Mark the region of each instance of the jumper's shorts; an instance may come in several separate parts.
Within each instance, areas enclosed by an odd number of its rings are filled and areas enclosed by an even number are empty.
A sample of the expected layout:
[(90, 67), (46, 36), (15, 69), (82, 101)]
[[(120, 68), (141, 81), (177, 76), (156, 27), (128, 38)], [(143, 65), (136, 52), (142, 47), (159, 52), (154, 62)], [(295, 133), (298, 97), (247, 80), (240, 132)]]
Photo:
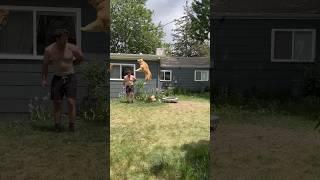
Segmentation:
[(70, 74), (68, 75), (62, 76), (58, 76), (54, 75), (54, 76), (51, 83), (51, 100), (62, 100), (65, 95), (68, 98), (76, 98), (77, 94), (77, 79), (75, 74)]
[(126, 86), (126, 94), (133, 93), (134, 93), (134, 86)]

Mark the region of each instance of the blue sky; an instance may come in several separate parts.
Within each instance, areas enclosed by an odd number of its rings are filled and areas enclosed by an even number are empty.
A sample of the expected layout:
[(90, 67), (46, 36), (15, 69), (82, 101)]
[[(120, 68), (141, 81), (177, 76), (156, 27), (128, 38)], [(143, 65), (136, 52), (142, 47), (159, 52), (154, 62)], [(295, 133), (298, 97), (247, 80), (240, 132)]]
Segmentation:
[[(160, 21), (163, 25), (170, 22), (177, 18), (183, 16), (183, 6), (185, 5), (186, 1), (187, 0), (147, 0), (146, 4), (147, 8), (153, 11), (154, 11), (153, 18), (154, 24), (158, 24)], [(171, 34), (174, 32), (172, 31), (175, 27), (174, 23), (170, 23), (164, 27), (164, 30), (166, 34), (164, 38), (165, 42), (172, 42), (172, 38)], [(187, 4), (191, 4), (192, 0), (189, 0)]]

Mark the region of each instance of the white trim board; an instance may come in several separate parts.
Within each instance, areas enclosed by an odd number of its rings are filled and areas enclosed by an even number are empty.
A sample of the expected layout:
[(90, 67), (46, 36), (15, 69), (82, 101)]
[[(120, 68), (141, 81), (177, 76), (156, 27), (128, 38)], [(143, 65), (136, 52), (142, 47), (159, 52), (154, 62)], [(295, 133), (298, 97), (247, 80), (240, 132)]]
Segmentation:
[(6, 6), (0, 5), (0, 9), (4, 9), (22, 11), (32, 11), (33, 13), (33, 54), (24, 55), (12, 54), (0, 54), (0, 59), (19, 59), (38, 60), (43, 59), (43, 55), (37, 55), (37, 48), (36, 23), (36, 19), (37, 11), (50, 12), (64, 12), (75, 13), (76, 22), (75, 23), (76, 36), (77, 44), (76, 44), (80, 49), (81, 47), (81, 29), (80, 31), (81, 25), (81, 9), (79, 8), (73, 8), (57, 7), (53, 7), (23, 6)]
[[(204, 82), (209, 81), (210, 73), (210, 71), (208, 70), (196, 70), (198, 69), (194, 70), (194, 81), (199, 82)], [(208, 73), (207, 80), (196, 80), (196, 72), (201, 72), (202, 75), (202, 72), (207, 72)], [(202, 76), (201, 77), (202, 79)]]
[[(160, 82), (169, 82), (172, 81), (172, 70), (160, 70), (160, 73), (164, 73), (164, 75), (165, 75), (165, 72), (170, 72), (170, 80), (162, 80), (160, 79), (161, 76), (159, 76), (159, 80), (160, 80)], [(165, 77), (165, 76), (164, 77)]]
[(79, 8), (74, 8), (58, 7), (52, 7), (36, 6), (14, 6), (0, 5), (0, 8), (3, 9), (15, 10), (28, 11), (38, 10), (39, 11), (43, 11), (64, 12), (77, 12), (81, 9)]
[[(133, 72), (135, 77), (136, 77), (136, 70), (135, 72), (136, 68), (136, 64), (129, 64), (115, 63), (110, 63), (110, 65), (120, 65), (120, 70), (119, 74), (120, 72), (119, 76), (122, 78), (121, 76), (122, 74), (122, 68), (123, 64), (125, 66), (133, 66), (134, 70)], [(113, 78), (112, 79), (110, 74), (110, 80), (115, 81), (122, 81), (123, 79)]]

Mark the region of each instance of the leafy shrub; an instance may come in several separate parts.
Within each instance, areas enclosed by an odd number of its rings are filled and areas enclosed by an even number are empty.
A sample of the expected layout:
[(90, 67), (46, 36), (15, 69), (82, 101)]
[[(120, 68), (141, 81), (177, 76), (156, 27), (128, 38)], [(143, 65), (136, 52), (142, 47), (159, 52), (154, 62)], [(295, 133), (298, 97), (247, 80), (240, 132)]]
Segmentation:
[(30, 100), (30, 103), (28, 104), (29, 110), (30, 120), (34, 122), (48, 121), (52, 121), (53, 119), (53, 117), (51, 111), (49, 100), (49, 94), (41, 98), (37, 97), (34, 98)]
[(135, 94), (135, 99), (140, 100), (146, 99), (145, 98), (144, 85), (144, 81), (142, 80), (137, 80), (134, 85), (135, 91), (136, 91)]
[(107, 117), (107, 86), (106, 88), (107, 82), (107, 69), (104, 63), (89, 63), (85, 65), (82, 68), (81, 72), (83, 73), (84, 77), (87, 82), (87, 96), (83, 99), (81, 107), (81, 118), (88, 121), (105, 121)]
[[(162, 91), (159, 89), (151, 89), (145, 90), (145, 85), (143, 80), (139, 80), (134, 84), (135, 90), (135, 99), (142, 102), (153, 102), (150, 99), (151, 96), (154, 95), (157, 101), (160, 102), (161, 98), (162, 100), (163, 95)], [(119, 95), (121, 101), (125, 100), (126, 96), (125, 93), (121, 93), (121, 95)]]
[(315, 96), (320, 97), (320, 65), (316, 65), (309, 67), (305, 67), (304, 74), (304, 78), (303, 82), (304, 88), (304, 95), (307, 96)]

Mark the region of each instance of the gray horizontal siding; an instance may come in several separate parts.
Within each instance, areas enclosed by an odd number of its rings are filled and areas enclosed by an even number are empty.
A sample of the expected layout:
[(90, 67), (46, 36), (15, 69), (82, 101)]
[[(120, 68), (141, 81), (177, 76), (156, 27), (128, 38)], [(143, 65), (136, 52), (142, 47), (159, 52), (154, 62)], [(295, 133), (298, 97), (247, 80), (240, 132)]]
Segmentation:
[[(43, 88), (40, 86), (0, 86), (0, 99), (13, 99), (11, 100), (18, 99), (31, 99), (35, 97), (41, 97), (46, 96), (49, 91), (50, 93), (50, 88)], [(86, 87), (78, 87), (78, 99), (80, 99), (86, 95), (87, 89)]]
[[(5, 112), (28, 112), (28, 104), (31, 98), (37, 97), (41, 98), (46, 95), (50, 90), (50, 88), (41, 88), (41, 66), (42, 60), (32, 60), (33, 64), (24, 64), (25, 60), (12, 60), (13, 64), (6, 64), (0, 59), (0, 79), (1, 77), (0, 86), (0, 113)], [(84, 78), (80, 71), (81, 65), (80, 66), (76, 66), (75, 71), (77, 72), (78, 84), (78, 102), (81, 102), (82, 98), (87, 95), (87, 83)], [(97, 61), (103, 61), (106, 59), (106, 55), (92, 54), (85, 54), (86, 59), (89, 63)], [(51, 68), (49, 68), (50, 73), (48, 77), (49, 83), (52, 77)], [(10, 60), (6, 60), (6, 62)], [(4, 105), (7, 104), (7, 106)]]
[[(194, 81), (194, 71), (197, 70), (210, 70), (207, 68), (160, 68), (163, 70), (172, 70), (172, 81), (170, 82), (160, 82), (160, 87), (164, 87), (164, 85), (168, 83), (172, 86), (174, 87), (181, 88), (188, 90), (195, 91), (202, 91), (208, 88), (209, 88), (210, 78), (209, 81)], [(177, 83), (174, 82), (177, 80)]]
[(33, 1), (19, 0), (1, 0), (1, 5), (8, 5), (25, 6), (40, 6), (57, 7), (82, 7), (87, 1), (69, 0), (68, 1), (62, 0), (44, 0), (46, 1), (40, 0)]
[[(28, 112), (28, 103), (29, 105), (31, 99), (33, 99), (37, 97), (41, 98), (47, 95), (48, 91), (48, 89), (44, 89), (39, 86), (40, 87), (23, 86), (25, 87), (13, 86), (7, 86), (5, 87), (1, 87), (0, 90), (1, 95), (0, 96), (0, 113), (7, 113), (24, 112), (22, 113)], [(86, 94), (86, 88), (78, 88), (78, 95), (77, 102), (78, 102), (77, 106), (79, 106), (82, 99)], [(65, 112), (66, 111), (66, 107), (64, 107)]]
[(320, 28), (320, 20), (270, 20), (262, 19), (264, 20), (226, 19), (223, 21), (215, 20), (214, 30), (215, 48), (213, 51), (214, 63), (213, 77), (214, 83), (214, 87), (229, 87), (232, 89), (243, 92), (252, 89), (257, 89), (262, 91), (266, 91), (272, 94), (282, 93), (292, 93), (298, 85), (298, 82), (302, 80), (305, 67), (309, 67), (315, 64), (313, 63), (279, 62), (271, 62), (271, 32), (273, 28), (284, 29), (316, 29), (317, 33), (316, 46), (316, 63), (319, 63), (320, 48), (319, 44), (320, 40), (319, 32)]

